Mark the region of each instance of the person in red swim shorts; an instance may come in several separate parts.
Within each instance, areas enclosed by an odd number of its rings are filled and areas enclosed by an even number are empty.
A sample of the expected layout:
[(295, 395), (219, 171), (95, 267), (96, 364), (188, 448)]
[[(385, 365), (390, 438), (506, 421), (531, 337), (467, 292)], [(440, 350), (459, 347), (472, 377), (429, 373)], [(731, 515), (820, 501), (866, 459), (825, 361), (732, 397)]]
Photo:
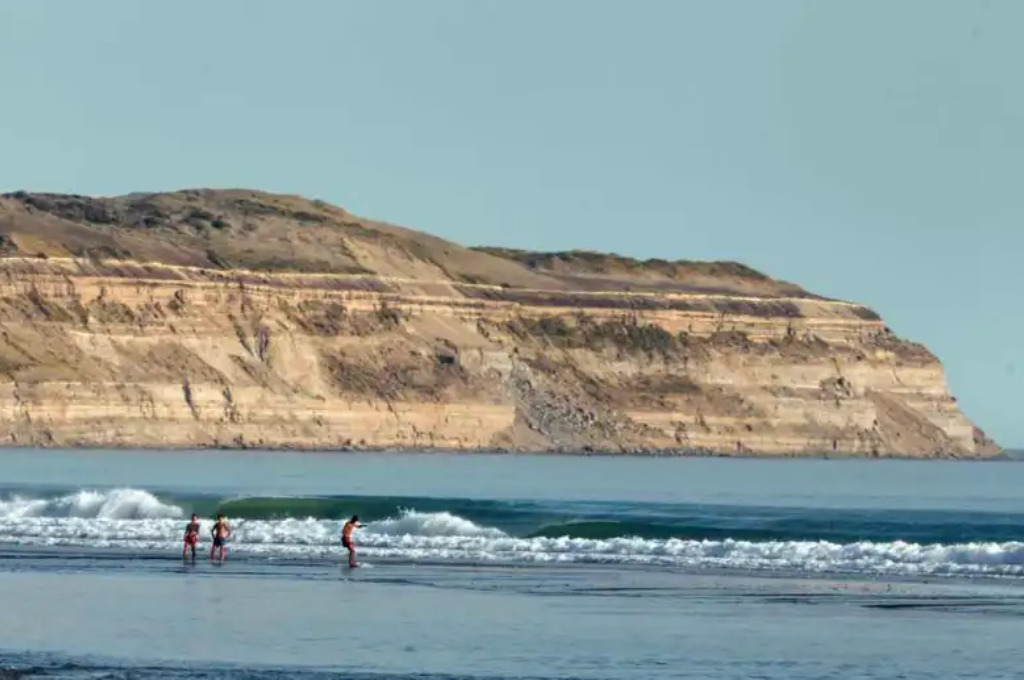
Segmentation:
[(192, 514), (190, 523), (186, 526), (184, 536), (184, 544), (182, 558), (185, 559), (190, 548), (192, 559), (194, 562), (196, 558), (196, 553), (200, 527), (197, 514)]

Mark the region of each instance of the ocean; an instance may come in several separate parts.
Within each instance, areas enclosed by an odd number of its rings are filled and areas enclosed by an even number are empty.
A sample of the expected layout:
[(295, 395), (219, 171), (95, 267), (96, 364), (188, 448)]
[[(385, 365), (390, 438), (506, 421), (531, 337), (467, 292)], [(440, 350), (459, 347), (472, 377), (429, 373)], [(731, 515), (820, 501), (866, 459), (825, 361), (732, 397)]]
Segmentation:
[[(328, 454), (267, 452), (39, 451), (18, 449), (0, 453), (0, 678), (388, 678), (417, 679), (580, 678), (943, 679), (1019, 677), (1024, 661), (1024, 465), (1020, 462), (692, 459), (446, 454)], [(235, 528), (224, 564), (209, 562), (209, 526), (221, 511)], [(343, 521), (357, 513), (366, 526), (356, 532), (360, 569), (349, 569), (338, 539)], [(203, 523), (199, 559), (181, 559), (183, 528), (193, 511)]]

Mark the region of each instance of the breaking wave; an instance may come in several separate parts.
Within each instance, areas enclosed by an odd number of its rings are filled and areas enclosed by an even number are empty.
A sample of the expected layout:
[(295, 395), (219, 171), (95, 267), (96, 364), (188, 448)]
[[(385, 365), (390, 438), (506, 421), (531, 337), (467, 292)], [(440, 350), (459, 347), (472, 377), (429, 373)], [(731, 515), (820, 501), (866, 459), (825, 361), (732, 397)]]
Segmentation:
[(603, 503), (578, 504), (372, 497), (219, 499), (199, 497), (174, 499), (138, 489), (80, 490), (37, 498), (23, 494), (0, 497), (0, 542), (25, 546), (82, 547), (179, 554), (185, 520), (193, 511), (201, 514), (203, 542), (207, 544), (214, 512), (225, 512), (235, 529), (229, 548), (236, 554), (278, 559), (323, 559), (343, 556), (338, 540), (343, 520), (357, 513), (365, 524), (356, 539), (362, 555), (405, 561), (447, 561), (500, 564), (619, 564), (698, 569), (702, 568), (891, 575), (959, 575), (1024, 577), (1024, 544), (1021, 539), (1024, 516), (1006, 514), (838, 510)]
[(132, 489), (116, 489), (107, 491), (82, 490), (68, 495), (40, 499), (15, 496), (9, 499), (0, 499), (0, 518), (71, 518), (126, 519), (177, 518), (184, 514), (180, 507), (163, 503), (153, 495), (145, 491)]

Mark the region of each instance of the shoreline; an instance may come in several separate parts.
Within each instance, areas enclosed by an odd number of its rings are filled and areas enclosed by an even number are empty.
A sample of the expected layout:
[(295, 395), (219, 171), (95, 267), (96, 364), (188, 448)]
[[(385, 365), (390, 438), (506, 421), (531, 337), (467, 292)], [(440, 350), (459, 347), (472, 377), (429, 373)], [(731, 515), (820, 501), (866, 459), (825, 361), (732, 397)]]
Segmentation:
[(420, 447), (410, 448), (354, 446), (335, 448), (322, 448), (288, 445), (275, 446), (239, 444), (217, 444), (188, 446), (172, 445), (160, 447), (125, 444), (60, 446), (8, 443), (0, 446), (0, 457), (4, 450), (17, 450), (105, 452), (199, 452), (218, 451), (241, 453), (281, 454), (298, 453), (345, 455), (360, 454), (391, 455), (563, 457), (576, 458), (680, 459), (787, 460), (814, 460), (850, 461), (854, 460), (891, 461), (1000, 462), (1024, 462), (1024, 452), (1005, 449), (996, 454), (981, 456), (886, 454), (879, 455), (833, 452), (816, 454), (808, 453), (777, 453), (725, 452), (710, 450), (647, 450), (615, 451), (608, 449), (578, 450), (540, 450), (489, 448), (467, 448), (463, 449)]
[[(846, 591), (853, 595), (907, 595), (895, 589), (887, 592), (881, 586), (890, 585), (937, 594), (955, 589), (993, 589), (1006, 593), (1019, 593), (1024, 587), (1024, 579), (997, 575), (921, 574), (828, 571), (819, 572), (779, 569), (748, 569), (734, 567), (596, 562), (494, 562), (471, 558), (453, 559), (374, 556), (371, 564), (396, 570), (415, 569), (500, 573), (511, 571), (541, 575), (545, 572), (556, 574), (641, 574), (654, 579), (684, 575), (688, 585), (700, 582), (722, 586), (724, 591), (735, 585), (790, 588), (822, 592)], [(80, 574), (103, 573), (111, 564), (122, 568), (126, 558), (144, 566), (134, 573), (147, 573), (147, 567), (183, 563), (176, 546), (166, 553), (156, 550), (145, 554), (129, 548), (82, 546), (28, 546), (9, 544), (0, 546), (0, 562), (39, 555), (57, 559), (85, 557), (94, 560), (92, 569)], [(265, 573), (288, 578), (298, 571), (343, 565), (346, 560), (343, 546), (337, 544), (325, 547), (321, 556), (276, 556), (272, 563), (262, 555), (235, 548), (225, 564), (254, 565)], [(25, 572), (48, 576), (54, 572), (40, 571)], [(154, 570), (148, 573), (167, 573)]]

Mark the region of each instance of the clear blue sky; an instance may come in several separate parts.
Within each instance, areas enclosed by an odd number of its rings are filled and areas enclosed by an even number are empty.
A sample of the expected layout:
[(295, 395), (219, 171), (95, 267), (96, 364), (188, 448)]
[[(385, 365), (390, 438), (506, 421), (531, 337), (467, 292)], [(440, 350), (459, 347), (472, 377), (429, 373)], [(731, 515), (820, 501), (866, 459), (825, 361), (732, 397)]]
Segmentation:
[(1024, 251), (1024, 39), (1024, 3), (1017, 0), (745, 0), (583, 0), (277, 1), (1, 0), (0, 13), (0, 188), (103, 194), (206, 186), (259, 188), (323, 198), (359, 213), (419, 228), (467, 244), (497, 244), (538, 249), (590, 248), (646, 256), (740, 260), (824, 294), (862, 301), (876, 307), (898, 333), (928, 344), (946, 364), (951, 384), (967, 413), (1005, 445), (1024, 445), (1024, 272), (1017, 260)]

